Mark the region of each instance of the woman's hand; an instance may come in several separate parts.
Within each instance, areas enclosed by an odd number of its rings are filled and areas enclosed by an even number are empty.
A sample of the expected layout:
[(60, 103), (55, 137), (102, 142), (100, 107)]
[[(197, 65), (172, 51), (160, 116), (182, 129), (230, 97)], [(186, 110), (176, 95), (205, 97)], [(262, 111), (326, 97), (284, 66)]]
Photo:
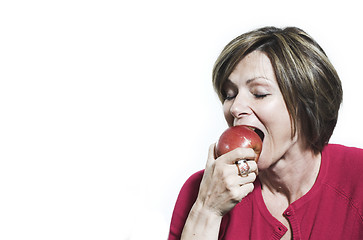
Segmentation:
[[(253, 182), (255, 181), (258, 171), (256, 162), (253, 160), (257, 157), (253, 149), (243, 148), (238, 148), (215, 159), (214, 153), (215, 151), (215, 144), (210, 146), (208, 158), (203, 178), (200, 187), (197, 199), (190, 212), (184, 227), (181, 239), (206, 239), (210, 240), (218, 238), (219, 230), (222, 217), (228, 212), (248, 194), (252, 191), (254, 187)], [(238, 175), (238, 170), (235, 163), (242, 159), (246, 159), (250, 168), (248, 176), (242, 176)]]
[[(252, 191), (254, 187), (253, 183), (255, 180), (258, 172), (257, 165), (255, 161), (256, 155), (253, 149), (245, 148), (238, 148), (215, 159), (214, 154), (215, 143), (209, 147), (209, 153), (204, 175), (201, 183), (198, 197), (196, 203), (200, 205), (203, 209), (210, 211), (218, 215), (223, 216), (228, 212), (248, 194)], [(246, 159), (250, 168), (248, 176), (242, 176), (238, 175), (238, 170), (235, 163), (242, 159)]]

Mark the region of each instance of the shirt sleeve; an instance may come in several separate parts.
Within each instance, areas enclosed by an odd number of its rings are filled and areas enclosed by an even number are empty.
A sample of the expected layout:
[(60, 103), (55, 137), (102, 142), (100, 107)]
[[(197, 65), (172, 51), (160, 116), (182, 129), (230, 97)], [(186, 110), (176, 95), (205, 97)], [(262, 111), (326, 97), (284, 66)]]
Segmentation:
[(180, 240), (181, 236), (186, 220), (193, 205), (198, 195), (200, 183), (204, 173), (204, 169), (192, 175), (184, 184), (178, 196), (174, 209), (171, 220), (169, 235), (168, 240)]

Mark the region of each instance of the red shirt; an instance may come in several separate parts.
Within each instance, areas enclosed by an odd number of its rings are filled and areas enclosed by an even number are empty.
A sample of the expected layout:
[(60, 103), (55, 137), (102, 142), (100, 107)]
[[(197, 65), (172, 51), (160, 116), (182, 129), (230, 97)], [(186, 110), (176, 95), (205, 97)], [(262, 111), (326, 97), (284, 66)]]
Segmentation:
[[(327, 239), (331, 240), (338, 239), (363, 239), (363, 150), (361, 149), (329, 144), (323, 149), (321, 167), (316, 182), (308, 193), (294, 202), (285, 210), (284, 215), (291, 225), (292, 239), (316, 239), (320, 240)], [(230, 240), (237, 239), (280, 239), (287, 230), (285, 226), (272, 216), (266, 206), (262, 197), (260, 181), (256, 178), (254, 191), (247, 196), (228, 213), (223, 217), (220, 228), (219, 239), (226, 239)], [(190, 177), (183, 186), (177, 200), (172, 217), (169, 236), (169, 240), (179, 239), (189, 212), (197, 197), (200, 183), (204, 172), (200, 171)]]

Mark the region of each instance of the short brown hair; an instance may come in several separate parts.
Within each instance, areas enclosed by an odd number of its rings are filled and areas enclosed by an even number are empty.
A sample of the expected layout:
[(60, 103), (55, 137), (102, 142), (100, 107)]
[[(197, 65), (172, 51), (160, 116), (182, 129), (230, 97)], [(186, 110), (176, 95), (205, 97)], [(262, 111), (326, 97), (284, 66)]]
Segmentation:
[(241, 35), (233, 40), (223, 49), (214, 66), (213, 71), (213, 85), (222, 103), (225, 98), (225, 94), (223, 90), (223, 85), (238, 63), (248, 54), (256, 50), (266, 53), (272, 64), (277, 80), (280, 89), (289, 113), (292, 124), (292, 136), (295, 136), (297, 129), (304, 139), (307, 147), (313, 149), (315, 153), (321, 152), (323, 148), (328, 142), (332, 134), (337, 122), (339, 108), (342, 101), (342, 89), (341, 82), (337, 73), (324, 51), (312, 37), (302, 30), (295, 27), (288, 27), (283, 29), (272, 27), (265, 27)]

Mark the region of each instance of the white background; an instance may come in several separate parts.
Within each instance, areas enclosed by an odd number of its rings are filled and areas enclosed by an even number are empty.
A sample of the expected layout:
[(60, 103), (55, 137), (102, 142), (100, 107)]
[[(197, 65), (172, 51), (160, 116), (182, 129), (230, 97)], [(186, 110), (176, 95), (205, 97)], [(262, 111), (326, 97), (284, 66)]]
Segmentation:
[(180, 1), (110, 1), (106, 0), (24, 1), (13, 0), (0, 2), (0, 239), (166, 239), (173, 207), (180, 188), (188, 176), (204, 167), (209, 145), (215, 141), (226, 126), (222, 117), (221, 106), (212, 88), (211, 75), (213, 63), (224, 46), (239, 34), (266, 25), (283, 26), (298, 26), (312, 35), (325, 50), (339, 73), (344, 86), (344, 101), (336, 130), (331, 141), (351, 146), (363, 147), (362, 104), (362, 21), (361, 4), (357, 1), (325, 1), (213, 1), (184, 0)]

